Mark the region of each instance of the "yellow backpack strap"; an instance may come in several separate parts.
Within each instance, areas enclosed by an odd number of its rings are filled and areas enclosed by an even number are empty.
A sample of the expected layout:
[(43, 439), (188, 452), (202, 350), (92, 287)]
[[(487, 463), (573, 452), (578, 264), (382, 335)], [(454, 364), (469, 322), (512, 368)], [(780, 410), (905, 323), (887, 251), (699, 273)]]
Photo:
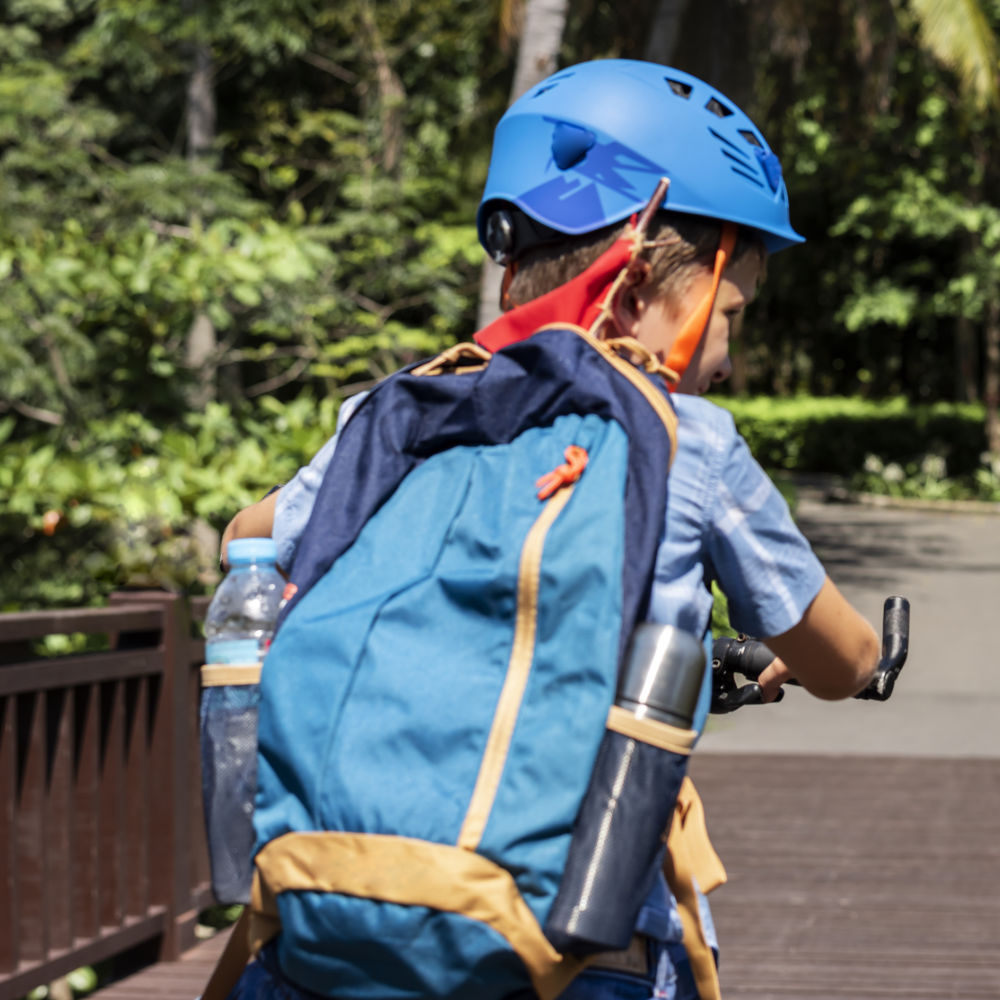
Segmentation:
[(251, 902), (247, 910), (250, 915), (246, 936), (250, 955), (256, 956), (263, 946), (280, 933), (281, 924), (275, 895), (261, 876), (260, 870), (255, 867), (251, 891)]
[(203, 992), (201, 1000), (225, 1000), (236, 984), (250, 957), (249, 933), (250, 923), (250, 908), (245, 908), (234, 927)]
[(702, 801), (689, 777), (685, 777), (680, 790), (668, 838), (663, 867), (665, 876), (677, 903), (684, 932), (684, 942), (700, 1000), (722, 1000), (715, 958), (707, 939), (701, 917), (696, 886), (706, 894), (726, 881), (725, 870), (708, 837)]

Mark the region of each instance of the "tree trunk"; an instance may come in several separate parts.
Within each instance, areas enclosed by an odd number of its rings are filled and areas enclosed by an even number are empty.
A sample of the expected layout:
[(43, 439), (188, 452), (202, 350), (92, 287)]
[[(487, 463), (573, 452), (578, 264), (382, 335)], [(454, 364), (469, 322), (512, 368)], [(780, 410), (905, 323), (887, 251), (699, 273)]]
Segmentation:
[(568, 0), (528, 0), (525, 7), (517, 61), (510, 97), (511, 103), (536, 84), (556, 71), (568, 7)]
[[(210, 45), (199, 42), (194, 48), (192, 69), (187, 88), (187, 157), (193, 172), (204, 170), (214, 142), (216, 129), (216, 106), (213, 82), (213, 60)], [(216, 365), (217, 339), (214, 325), (208, 315), (202, 312), (196, 315), (189, 330), (186, 345), (186, 365), (195, 372), (195, 382), (188, 395), (189, 405), (194, 409), (202, 409), (217, 397)]]
[(988, 451), (995, 458), (1000, 458), (1000, 305), (994, 295), (987, 310), (984, 338), (984, 400), (986, 411), (985, 426)]
[(748, 4), (743, 0), (705, 0), (692, 4), (684, 0), (659, 0), (652, 25), (646, 52), (647, 59), (669, 65), (698, 77), (716, 88), (744, 109), (753, 107), (754, 60), (748, 55), (754, 26)]
[[(568, 7), (568, 0), (527, 0), (521, 28), (517, 62), (510, 95), (510, 104), (536, 84), (556, 71)], [(479, 306), (477, 325), (481, 329), (501, 314), (500, 297), (503, 269), (487, 257), (481, 270)]]
[(955, 321), (955, 371), (954, 388), (955, 398), (963, 402), (975, 402), (979, 399), (978, 384), (978, 369), (977, 348), (975, 328), (969, 318), (961, 314)]
[(216, 129), (216, 106), (213, 82), (213, 59), (210, 45), (197, 42), (194, 51), (192, 70), (187, 89), (187, 157), (193, 163), (200, 163), (211, 151)]
[(684, 15), (689, 5), (689, 0), (659, 0), (650, 28), (645, 54), (645, 59), (673, 66), (679, 42)]
[(392, 67), (384, 40), (376, 22), (371, 5), (365, 5), (362, 9), (362, 20), (368, 48), (375, 65), (377, 88), (377, 107), (381, 123), (382, 139), (381, 159), (384, 170), (391, 175), (396, 175), (401, 165), (404, 138), (403, 121), (403, 111), (406, 95), (402, 82)]

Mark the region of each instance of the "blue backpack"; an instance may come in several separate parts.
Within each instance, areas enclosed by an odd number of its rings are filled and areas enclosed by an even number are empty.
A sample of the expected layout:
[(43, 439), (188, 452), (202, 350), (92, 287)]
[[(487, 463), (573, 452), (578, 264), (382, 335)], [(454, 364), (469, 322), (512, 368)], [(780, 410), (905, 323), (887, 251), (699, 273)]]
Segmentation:
[(662, 524), (677, 419), (662, 381), (578, 328), (550, 328), (494, 354), (468, 344), (387, 378), (372, 391), (345, 425), (290, 573), (296, 592), (284, 610), (261, 675), (251, 937), (257, 947), (280, 929), (276, 954), (287, 977), (307, 990), (343, 1000), (446, 997), (492, 1000), (525, 992), (555, 998), (582, 964), (559, 953), (543, 931), (566, 867), (574, 825), (613, 711), (618, 675), (631, 635), (646, 613)]

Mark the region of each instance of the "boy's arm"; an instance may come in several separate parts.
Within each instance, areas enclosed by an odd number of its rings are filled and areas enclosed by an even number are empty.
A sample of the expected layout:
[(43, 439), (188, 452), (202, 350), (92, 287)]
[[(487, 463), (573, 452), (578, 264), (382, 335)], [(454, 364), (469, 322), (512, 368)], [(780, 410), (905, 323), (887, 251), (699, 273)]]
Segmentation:
[[(873, 628), (844, 597), (832, 581), (827, 576), (821, 589), (809, 606), (799, 623), (781, 635), (764, 640), (790, 673), (815, 697), (831, 700), (850, 697), (865, 687), (872, 678), (880, 656), (880, 642)], [(762, 683), (771, 680), (762, 676)]]
[(235, 538), (252, 537), (271, 537), (273, 529), (275, 506), (279, 491), (276, 488), (259, 501), (239, 511), (230, 522), (223, 533), (221, 544), (221, 563), (224, 569), (228, 568), (226, 554), (229, 541)]

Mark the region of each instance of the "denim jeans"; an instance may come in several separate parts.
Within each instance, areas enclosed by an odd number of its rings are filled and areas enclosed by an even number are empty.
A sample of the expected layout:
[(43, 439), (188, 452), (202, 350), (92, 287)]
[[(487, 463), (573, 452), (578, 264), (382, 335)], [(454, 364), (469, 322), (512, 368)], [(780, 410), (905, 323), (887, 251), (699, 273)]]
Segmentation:
[(666, 944), (649, 939), (647, 944), (648, 952), (648, 973), (644, 975), (615, 970), (589, 969), (576, 978), (558, 1000), (654, 1000), (698, 1000), (698, 995), (683, 946), (676, 944)]

